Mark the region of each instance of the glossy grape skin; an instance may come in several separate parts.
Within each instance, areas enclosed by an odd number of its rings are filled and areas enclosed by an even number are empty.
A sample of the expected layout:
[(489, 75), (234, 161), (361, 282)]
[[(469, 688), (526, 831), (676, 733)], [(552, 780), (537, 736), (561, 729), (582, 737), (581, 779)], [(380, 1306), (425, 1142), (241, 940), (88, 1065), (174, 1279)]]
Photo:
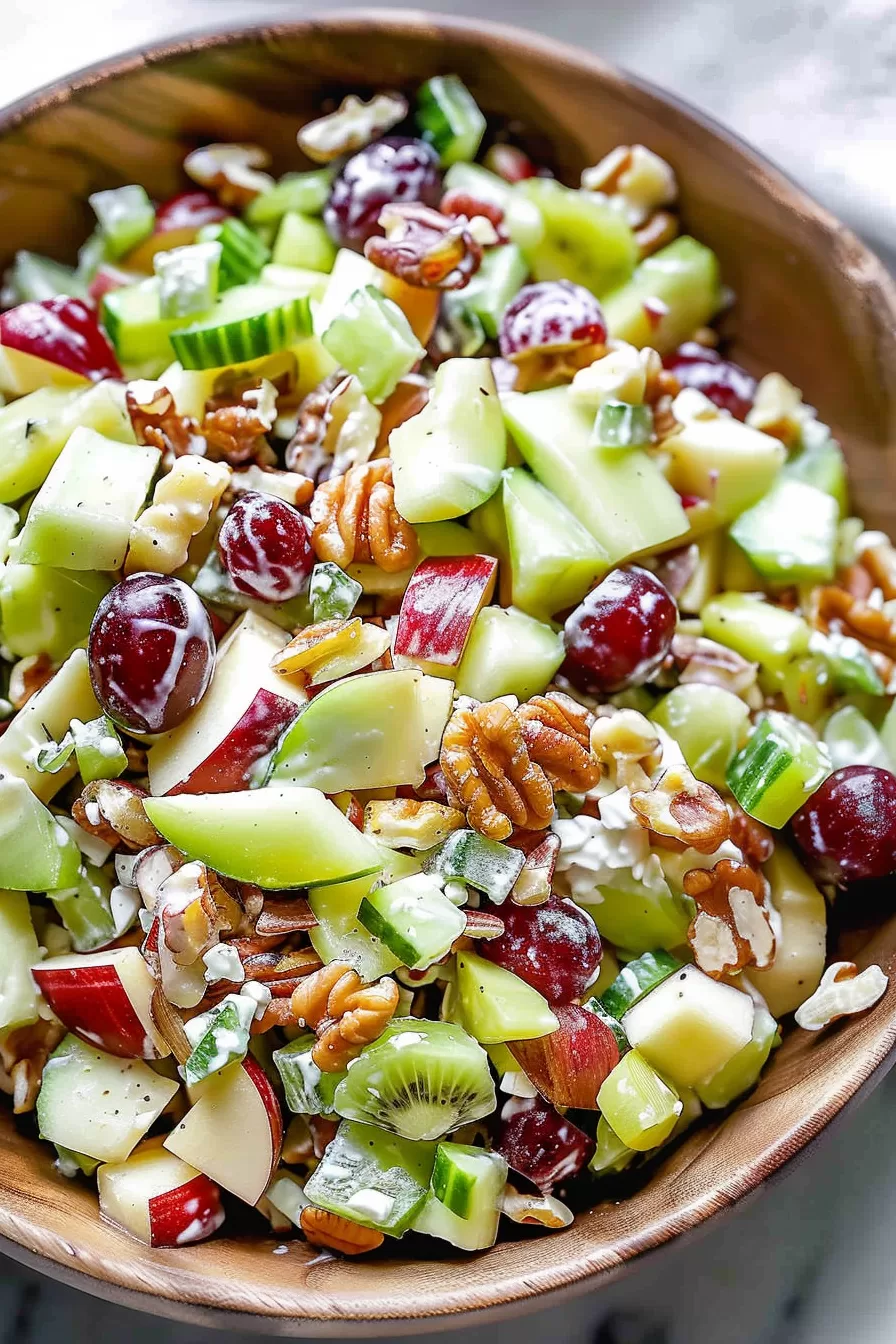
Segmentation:
[(793, 832), (813, 874), (819, 881), (843, 884), (859, 880), (884, 877), (896, 870), (896, 776), (884, 769), (869, 765), (852, 765), (834, 771), (792, 819)]
[(508, 305), (502, 316), (499, 338), (501, 357), (511, 359), (534, 351), (569, 348), (584, 344), (601, 344), (606, 340), (607, 328), (601, 306), (590, 291), (569, 280), (539, 282), (524, 286)]
[(210, 618), (197, 594), (179, 579), (142, 572), (126, 578), (106, 595), (93, 618), (88, 645), (89, 670), (94, 690), (103, 712), (125, 731), (143, 734), (169, 731), (183, 722), (205, 693), (213, 672), (215, 647)]
[(315, 561), (305, 520), (299, 511), (284, 501), (262, 492), (251, 491), (245, 493), (234, 503), (220, 529), (217, 540), (219, 557), (233, 584), (241, 592), (264, 602), (282, 602), (298, 596), (306, 586)]
[(437, 209), (442, 194), (438, 153), (424, 141), (408, 137), (390, 136), (376, 141), (349, 158), (333, 182), (324, 214), (325, 225), (337, 245), (361, 252), (368, 238), (383, 235), (378, 216), (384, 206), (393, 202), (419, 202)]
[(676, 628), (677, 608), (674, 599), (656, 576), (637, 566), (627, 566), (610, 572), (585, 598), (566, 620), (564, 631), (566, 655), (561, 671), (575, 687), (589, 695), (612, 694), (648, 681), (657, 672), (668, 652)]
[(664, 366), (675, 375), (681, 385), (699, 390), (718, 407), (727, 411), (738, 420), (744, 421), (753, 404), (757, 384), (753, 376), (736, 363), (724, 359), (714, 350), (694, 342), (687, 342), (664, 359)]
[(491, 961), (514, 973), (533, 987), (552, 1004), (566, 1004), (579, 999), (596, 976), (602, 953), (600, 937), (593, 920), (570, 900), (552, 895), (545, 903), (535, 906), (519, 906), (510, 901), (501, 906), (500, 916), (504, 923), (504, 932), (500, 937), (482, 942), (482, 954)]
[(494, 1146), (514, 1170), (527, 1177), (545, 1194), (550, 1194), (559, 1183), (569, 1181), (582, 1170), (594, 1152), (594, 1143), (591, 1138), (540, 1097), (527, 1102), (515, 1102), (505, 1107)]

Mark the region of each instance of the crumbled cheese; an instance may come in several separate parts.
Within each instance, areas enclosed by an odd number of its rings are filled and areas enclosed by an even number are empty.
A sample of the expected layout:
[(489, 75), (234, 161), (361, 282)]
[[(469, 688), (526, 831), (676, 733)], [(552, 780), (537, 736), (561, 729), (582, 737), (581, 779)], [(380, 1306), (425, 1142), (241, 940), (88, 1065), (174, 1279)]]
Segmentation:
[(265, 985), (255, 981), (244, 984), (239, 992), (241, 996), (255, 1001), (256, 1006), (254, 1017), (259, 1020), (263, 1015), (272, 998), (271, 990)]
[(209, 984), (225, 981), (241, 983), (245, 980), (245, 970), (236, 949), (229, 944), (218, 943), (204, 953), (202, 959), (206, 969), (204, 977)]

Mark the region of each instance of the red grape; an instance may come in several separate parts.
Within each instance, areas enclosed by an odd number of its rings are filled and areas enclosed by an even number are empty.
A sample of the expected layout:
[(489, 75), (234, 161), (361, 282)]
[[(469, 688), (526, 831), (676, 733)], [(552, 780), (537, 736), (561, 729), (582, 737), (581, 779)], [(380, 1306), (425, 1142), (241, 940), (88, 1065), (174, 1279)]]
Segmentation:
[(501, 937), (482, 942), (482, 954), (493, 962), (511, 971), (536, 989), (552, 1004), (563, 1004), (579, 998), (595, 977), (601, 958), (601, 941), (593, 919), (569, 899), (552, 896), (545, 903), (535, 906), (520, 906), (508, 900), (499, 911), (505, 927)]
[(219, 556), (235, 587), (241, 592), (264, 602), (280, 602), (295, 597), (304, 590), (314, 564), (314, 557), (305, 520), (299, 511), (284, 501), (266, 493), (251, 491), (245, 493), (234, 503), (220, 529), (217, 541)]
[(504, 1108), (495, 1146), (514, 1170), (527, 1177), (545, 1194), (550, 1194), (558, 1182), (570, 1180), (580, 1172), (594, 1152), (594, 1141), (540, 1097), (528, 1102), (511, 1102)]
[(505, 143), (496, 143), (487, 151), (484, 162), (488, 169), (511, 184), (539, 175), (536, 166), (525, 152), (516, 146)]
[(793, 818), (793, 833), (818, 880), (842, 885), (855, 880), (884, 877), (896, 870), (896, 776), (884, 769), (868, 765), (854, 765), (835, 770)]
[(524, 286), (506, 308), (502, 317), (499, 340), (501, 355), (507, 360), (532, 352), (569, 348), (578, 345), (603, 343), (608, 333), (601, 306), (589, 290), (568, 280), (541, 282)]
[(564, 631), (566, 657), (562, 670), (572, 684), (587, 694), (615, 693), (648, 681), (660, 667), (669, 649), (676, 628), (677, 608), (672, 596), (655, 575), (638, 566), (627, 566), (610, 572), (585, 598), (566, 620)]
[(198, 229), (206, 225), (223, 221), (229, 217), (231, 212), (222, 206), (211, 193), (200, 189), (194, 189), (177, 194), (159, 205), (156, 211), (154, 232), (158, 234), (174, 231)]
[(205, 693), (212, 675), (214, 660), (214, 641), (209, 617), (199, 597), (189, 586), (176, 578), (147, 573), (130, 575), (110, 591), (101, 602), (92, 623), (88, 647), (90, 674), (95, 693), (104, 712), (126, 732), (153, 733), (168, 731), (183, 722)]
[(407, 137), (391, 136), (376, 141), (348, 159), (333, 183), (324, 215), (325, 225), (337, 245), (361, 251), (369, 237), (384, 235), (378, 220), (384, 206), (393, 202), (419, 202), (437, 209), (441, 196), (441, 179), (438, 154), (424, 141)]
[(112, 346), (98, 324), (96, 313), (90, 305), (78, 298), (59, 296), (48, 300), (24, 302), (0, 315), (0, 344), (58, 365), (91, 381), (99, 381), (107, 378), (120, 379), (123, 375)]
[(728, 411), (737, 419), (743, 421), (752, 407), (756, 389), (756, 380), (740, 366), (724, 359), (714, 350), (694, 342), (687, 342), (665, 358), (663, 365), (676, 376), (681, 385), (699, 390), (717, 406)]

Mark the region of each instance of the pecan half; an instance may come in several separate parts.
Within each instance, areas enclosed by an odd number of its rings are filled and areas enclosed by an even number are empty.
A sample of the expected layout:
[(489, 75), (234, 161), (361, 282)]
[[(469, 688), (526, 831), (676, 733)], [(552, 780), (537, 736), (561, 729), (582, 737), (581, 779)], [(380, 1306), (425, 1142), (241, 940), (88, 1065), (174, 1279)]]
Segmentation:
[(776, 942), (769, 915), (767, 882), (754, 868), (728, 860), (721, 860), (710, 869), (691, 869), (683, 878), (684, 892), (695, 901), (697, 913), (688, 930), (688, 940), (698, 967), (713, 978), (719, 979), (752, 966), (762, 969), (771, 965), (775, 958)]
[(523, 725), (514, 712), (502, 701), (496, 700), (467, 709), (456, 709), (446, 727), (442, 740), (440, 763), (448, 787), (465, 812), (468, 825), (488, 838), (502, 840), (508, 837), (515, 826), (533, 830), (544, 829), (549, 825), (553, 811), (553, 789), (543, 768), (531, 760), (523, 735)]
[(384, 1234), (374, 1229), (364, 1227), (339, 1215), (309, 1205), (302, 1209), (300, 1216), (300, 1227), (307, 1240), (312, 1244), (334, 1250), (346, 1255), (359, 1255), (376, 1249), (383, 1244)]
[(101, 838), (114, 848), (123, 843), (133, 851), (162, 843), (162, 838), (150, 821), (143, 806), (143, 799), (148, 796), (147, 792), (134, 784), (121, 780), (99, 780), (88, 783), (72, 806), (72, 818), (83, 829)]
[(353, 563), (371, 563), (388, 573), (397, 573), (412, 566), (417, 556), (417, 537), (413, 529), (395, 509), (391, 459), (381, 459), (356, 466), (318, 486), (311, 504), (310, 513), (313, 524), (312, 546), (319, 559), (332, 561), (344, 568)]
[(223, 206), (241, 209), (274, 184), (274, 179), (262, 170), (269, 166), (271, 159), (267, 150), (257, 145), (233, 143), (213, 143), (194, 150), (184, 160), (184, 169), (189, 177), (200, 186), (215, 192)]
[(631, 791), (650, 788), (650, 778), (662, 760), (661, 744), (655, 728), (645, 716), (636, 710), (622, 709), (598, 715), (590, 730), (590, 749), (617, 788), (628, 787)]
[(821, 1030), (842, 1017), (867, 1010), (879, 1001), (890, 981), (878, 965), (870, 965), (860, 973), (853, 962), (836, 962), (827, 968), (817, 989), (796, 1011), (795, 1018), (797, 1025), (806, 1030), (813, 1031)]
[(554, 788), (577, 793), (585, 793), (597, 784), (601, 776), (601, 765), (590, 749), (590, 731), (595, 718), (588, 709), (561, 692), (550, 692), (544, 696), (536, 696), (520, 705), (516, 713), (522, 725), (522, 736), (531, 760), (542, 767)]
[(417, 288), (455, 290), (465, 287), (481, 265), (483, 250), (469, 230), (469, 221), (464, 217), (453, 219), (424, 205), (415, 203), (395, 203), (385, 206), (378, 218), (386, 237), (373, 236), (365, 242), (364, 255), (377, 267)]
[(399, 1000), (398, 985), (387, 976), (372, 984), (365, 985), (356, 972), (345, 963), (333, 962), (305, 979), (293, 993), (290, 1006), (294, 1020), (315, 1030), (318, 1040), (312, 1051), (312, 1060), (323, 1072), (340, 1072), (368, 1044), (378, 1038), (394, 1014)]
[(318, 483), (369, 460), (377, 447), (382, 427), (382, 412), (368, 400), (357, 377), (337, 371), (307, 395), (299, 408), (297, 430), (287, 449), (287, 463), (311, 477)]
[(354, 94), (347, 95), (336, 110), (306, 124), (297, 133), (298, 147), (316, 163), (329, 163), (343, 155), (358, 151), (399, 123), (408, 115), (408, 104), (405, 98), (398, 92), (380, 92), (366, 103)]
[(705, 637), (677, 633), (673, 637), (670, 652), (673, 663), (680, 671), (679, 681), (683, 683), (695, 682), (719, 687), (742, 697), (755, 685), (758, 671), (758, 664), (750, 662), (734, 651)]
[(668, 768), (649, 790), (632, 793), (631, 806), (642, 826), (658, 835), (672, 839), (706, 854), (714, 853), (730, 835), (731, 819), (724, 801), (712, 787), (697, 780), (685, 765)]

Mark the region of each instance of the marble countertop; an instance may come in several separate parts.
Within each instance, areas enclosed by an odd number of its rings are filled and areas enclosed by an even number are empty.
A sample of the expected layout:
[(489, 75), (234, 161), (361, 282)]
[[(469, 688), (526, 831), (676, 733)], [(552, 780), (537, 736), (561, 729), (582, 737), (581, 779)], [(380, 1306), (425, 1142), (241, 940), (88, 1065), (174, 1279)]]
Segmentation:
[[(896, 1085), (895, 1075), (768, 1192), (761, 1192), (692, 1242), (660, 1254), (605, 1291), (517, 1321), (442, 1337), (463, 1344), (534, 1344), (549, 1335), (567, 1344), (842, 1344), (892, 1344), (896, 1336), (896, 1288), (891, 1251), (896, 1225), (896, 1144), (892, 1135)], [(549, 9), (534, 0), (454, 0), (450, 3), (431, 7), (518, 23), (576, 43), (667, 87), (715, 115), (763, 150), (861, 233), (891, 262), (896, 258), (896, 12), (892, 0), (642, 0), (614, 7), (568, 0)], [(80, 65), (168, 34), (218, 23), (248, 23), (316, 8), (293, 0), (154, 0), (150, 6), (124, 0), (1, 0), (3, 55), (0, 98), (4, 103)], [(69, 1290), (0, 1258), (0, 1344), (49, 1344), (127, 1338), (130, 1344), (156, 1344), (159, 1322)], [(223, 1334), (164, 1323), (165, 1344), (214, 1344)], [(234, 1344), (248, 1344), (256, 1336), (228, 1335)], [(328, 0), (327, 9), (349, 6)]]

